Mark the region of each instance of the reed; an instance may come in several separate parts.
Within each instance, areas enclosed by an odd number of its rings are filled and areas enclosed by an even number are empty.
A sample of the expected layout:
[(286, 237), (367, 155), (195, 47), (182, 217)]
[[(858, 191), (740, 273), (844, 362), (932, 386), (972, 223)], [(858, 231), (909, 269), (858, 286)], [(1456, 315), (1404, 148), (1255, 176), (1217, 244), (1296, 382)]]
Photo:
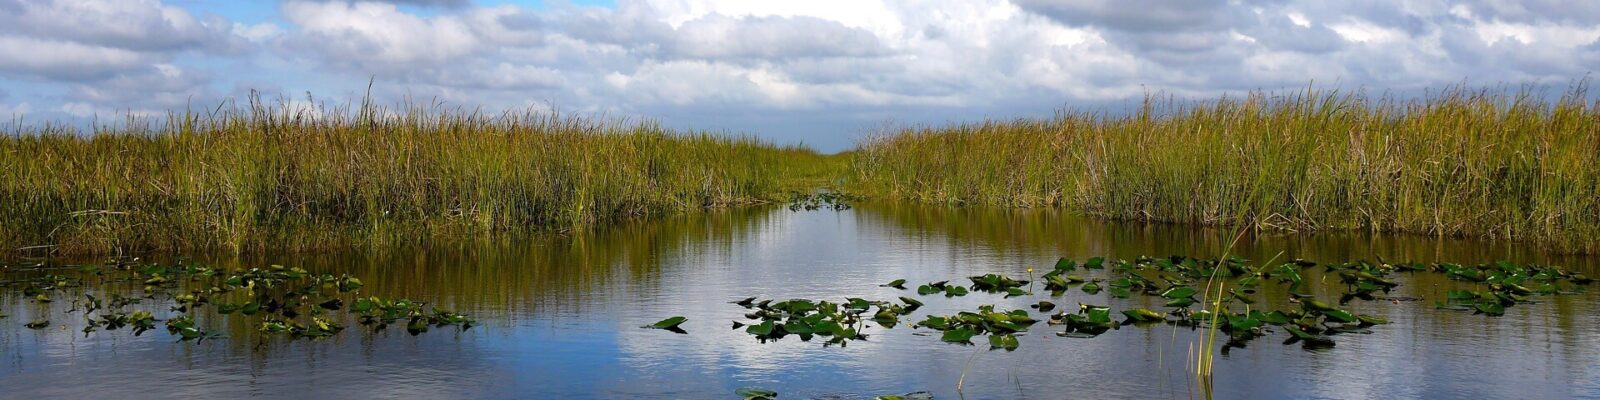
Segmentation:
[(225, 105), (209, 112), (172, 114), (160, 121), (132, 118), (114, 127), (97, 127), (90, 133), (63, 126), (11, 124), (0, 139), (0, 244), (5, 251), (93, 254), (151, 251), (198, 251), (312, 250), (339, 246), (421, 241), (439, 237), (547, 230), (566, 231), (614, 221), (676, 212), (782, 200), (804, 183), (789, 178), (837, 174), (844, 166), (805, 147), (779, 146), (749, 137), (676, 132), (651, 122), (573, 117), (551, 112), (522, 111), (492, 115), (443, 107), (404, 105), (393, 109), (369, 105), (300, 107), (284, 100), (271, 105), (253, 98), (245, 105)]
[(848, 187), (859, 195), (945, 204), (982, 204), (1012, 207), (1060, 207), (1106, 218), (1287, 230), (1362, 230), (1533, 241), (1559, 251), (1600, 252), (1600, 112), (1581, 82), (1556, 97), (1534, 90), (1450, 88), (1418, 99), (1310, 89), (1288, 94), (1259, 93), (1189, 103), (1151, 95), (1133, 112), (1120, 115), (1063, 109), (1050, 119), (990, 121), (941, 127), (909, 127), (876, 134), (862, 141), (853, 155)]

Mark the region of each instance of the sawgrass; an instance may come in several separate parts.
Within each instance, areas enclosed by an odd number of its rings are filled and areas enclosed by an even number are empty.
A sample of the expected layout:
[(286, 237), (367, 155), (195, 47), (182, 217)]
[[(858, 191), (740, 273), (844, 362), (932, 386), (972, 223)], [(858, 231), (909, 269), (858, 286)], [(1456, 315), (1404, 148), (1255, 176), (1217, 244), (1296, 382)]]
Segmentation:
[(136, 118), (88, 133), (58, 125), (27, 126), (14, 122), (0, 139), (0, 245), (6, 252), (80, 254), (214, 250), (240, 252), (267, 250), (311, 250), (363, 244), (396, 244), (440, 237), (583, 229), (612, 221), (719, 207), (779, 201), (825, 175), (838, 175), (844, 163), (799, 146), (779, 146), (749, 137), (671, 131), (651, 122), (587, 118), (531, 111), (492, 115), (434, 107), (402, 106), (396, 109), (372, 106), (296, 107), (285, 101), (270, 106), (254, 98), (245, 106), (225, 105), (209, 112), (173, 114), (156, 121)]
[(1592, 102), (1583, 83), (1556, 97), (1532, 90), (1450, 88), (1426, 97), (1411, 99), (1316, 90), (1284, 94), (1254, 93), (1245, 97), (1186, 102), (1149, 96), (1134, 113), (1106, 114), (1064, 109), (1051, 119), (990, 121), (941, 127), (909, 127), (880, 133), (862, 141), (853, 156), (848, 186), (855, 193), (874, 197), (960, 205), (977, 204), (1017, 207), (1059, 207), (1106, 218), (1286, 230), (1361, 230), (1524, 240), (1560, 251), (1600, 252), (1600, 103)]

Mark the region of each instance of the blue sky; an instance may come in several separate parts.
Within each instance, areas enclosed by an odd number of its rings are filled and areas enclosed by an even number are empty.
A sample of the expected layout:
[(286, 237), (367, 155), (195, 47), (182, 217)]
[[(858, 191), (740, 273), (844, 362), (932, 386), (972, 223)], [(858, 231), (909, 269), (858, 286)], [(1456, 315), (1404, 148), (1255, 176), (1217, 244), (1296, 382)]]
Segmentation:
[(1288, 0), (815, 0), (807, 1), (697, 0), (539, 1), (445, 0), (340, 1), (336, 0), (0, 0), (0, 77), (0, 116), (32, 121), (117, 120), (124, 114), (163, 115), (167, 110), (208, 107), (256, 91), (302, 108), (308, 93), (318, 102), (343, 103), (363, 93), (370, 77), (378, 101), (393, 104), (408, 99), (490, 110), (536, 108), (617, 117), (657, 119), (671, 127), (755, 134), (785, 143), (804, 142), (829, 151), (847, 148), (863, 135), (887, 126), (1046, 116), (1063, 106), (1117, 111), (1150, 91), (1197, 99), (1246, 91), (1302, 88), (1309, 84), (1405, 93), (1451, 84), (1564, 86), (1586, 77), (1600, 61), (1600, 2), (1473, 0), (1359, 0), (1339, 2)]

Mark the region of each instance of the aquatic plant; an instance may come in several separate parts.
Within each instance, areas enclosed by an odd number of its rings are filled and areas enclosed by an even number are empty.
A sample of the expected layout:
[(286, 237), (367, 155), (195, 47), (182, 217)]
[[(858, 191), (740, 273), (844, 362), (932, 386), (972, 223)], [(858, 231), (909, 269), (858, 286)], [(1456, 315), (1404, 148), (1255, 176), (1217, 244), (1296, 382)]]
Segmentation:
[(907, 315), (921, 307), (924, 303), (908, 297), (901, 297), (902, 305), (884, 301), (872, 301), (861, 298), (847, 298), (842, 303), (807, 299), (795, 299), (776, 301), (770, 299), (758, 301), (753, 296), (733, 303), (750, 310), (745, 316), (750, 322), (733, 321), (733, 329), (742, 329), (762, 342), (777, 340), (789, 335), (798, 336), (803, 341), (809, 341), (818, 336), (828, 337), (825, 345), (847, 345), (849, 341), (867, 339), (864, 331), (871, 323), (887, 329), (897, 326), (900, 316)]
[[(1080, 267), (1101, 276), (1088, 279), (1074, 275), (1081, 265), (1062, 257), (1044, 277), (1050, 297), (1060, 297), (1074, 285), (1087, 286), (1105, 282), (1110, 299), (1140, 295), (1159, 299), (1167, 310), (1133, 307), (1117, 310), (1105, 305), (1080, 304), (1075, 310), (1061, 310), (1048, 316), (1047, 325), (1063, 327), (1055, 336), (1087, 339), (1127, 326), (1165, 325), (1206, 329), (1196, 355), (1196, 374), (1205, 387), (1218, 340), (1223, 354), (1279, 329), (1287, 334), (1283, 344), (1301, 344), (1309, 350), (1335, 346), (1333, 335), (1370, 332), (1369, 328), (1390, 323), (1381, 316), (1354, 312), (1342, 306), (1358, 300), (1403, 300), (1385, 295), (1401, 283), (1389, 277), (1393, 273), (1435, 272), (1484, 286), (1482, 290), (1450, 289), (1448, 302), (1439, 302), (1441, 308), (1468, 310), (1492, 316), (1503, 315), (1505, 307), (1530, 301), (1527, 296), (1577, 293), (1594, 279), (1557, 267), (1500, 262), (1469, 267), (1448, 263), (1370, 263), (1362, 260), (1327, 265), (1298, 259), (1276, 264), (1276, 258), (1254, 268), (1248, 260), (1234, 256), (1206, 259), (1175, 255), (1110, 261), (1096, 257)], [(886, 329), (895, 329), (900, 319), (923, 307), (923, 302), (911, 297), (899, 297), (902, 304), (853, 298), (837, 303), (807, 299), (775, 300), (752, 297), (730, 302), (750, 310), (744, 317), (755, 322), (733, 322), (733, 329), (742, 329), (764, 342), (793, 334), (809, 340), (814, 336), (829, 336), (828, 345), (867, 338), (861, 331), (869, 320)], [(1024, 310), (997, 311), (992, 304), (951, 315), (928, 315), (911, 327), (938, 331), (942, 342), (970, 344), (975, 337), (986, 335), (991, 349), (1014, 350), (1021, 346), (1017, 336), (1039, 321)], [(1337, 304), (1303, 293), (1303, 271), (1320, 265), (1346, 287)], [(968, 277), (973, 291), (1018, 296), (1032, 294), (1018, 291), (1029, 282), (994, 274)], [(1255, 307), (1258, 289), (1266, 281), (1283, 285), (1298, 308), (1268, 310)], [(940, 281), (918, 286), (918, 295), (944, 294), (948, 297), (969, 293), (963, 287)], [(1057, 308), (1056, 303), (1042, 299), (1028, 307), (1047, 313)], [(685, 320), (674, 316), (645, 328), (669, 325), (675, 328)], [(904, 278), (879, 286), (903, 289)]]
[[(155, 329), (161, 322), (169, 334), (179, 340), (200, 342), (224, 337), (219, 333), (205, 330), (195, 318), (208, 310), (220, 316), (233, 314), (256, 319), (256, 331), (268, 335), (284, 334), (293, 339), (319, 339), (333, 336), (345, 329), (331, 313), (345, 309), (361, 324), (377, 332), (404, 320), (408, 333), (415, 335), (428, 331), (430, 327), (454, 326), (463, 331), (472, 328), (475, 322), (468, 316), (439, 308), (426, 309), (424, 303), (405, 299), (390, 300), (374, 296), (360, 297), (361, 279), (348, 275), (314, 274), (300, 268), (278, 265), (229, 271), (188, 264), (165, 265), (140, 263), (135, 260), (114, 260), (104, 265), (62, 266), (40, 264), (25, 271), (61, 271), (0, 282), (0, 295), (20, 294), (42, 304), (52, 294), (73, 298), (68, 314), (79, 313), (84, 321), (81, 331), (86, 337), (100, 331), (115, 331), (128, 327), (136, 337)], [(141, 306), (148, 300), (164, 299), (171, 306), (164, 310)], [(49, 325), (51, 321), (40, 319), (24, 325), (38, 330)], [(82, 276), (62, 275), (73, 268)]]
[(788, 208), (792, 211), (813, 211), (821, 209), (826, 209), (836, 211), (848, 210), (852, 207), (850, 203), (860, 199), (855, 196), (831, 191), (815, 192), (811, 191), (812, 188), (807, 188), (807, 191), (794, 193), (790, 198)]

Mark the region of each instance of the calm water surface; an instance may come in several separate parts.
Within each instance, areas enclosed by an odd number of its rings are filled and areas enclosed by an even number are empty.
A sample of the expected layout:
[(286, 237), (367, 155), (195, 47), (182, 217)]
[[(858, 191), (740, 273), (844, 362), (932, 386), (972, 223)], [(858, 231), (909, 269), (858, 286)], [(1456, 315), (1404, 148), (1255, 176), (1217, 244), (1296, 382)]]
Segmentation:
[[(1154, 298), (1111, 299), (1074, 290), (1058, 298), (973, 293), (961, 298), (920, 297), (927, 305), (894, 329), (869, 328), (869, 339), (834, 348), (792, 337), (764, 344), (730, 325), (746, 311), (728, 302), (751, 296), (842, 300), (845, 296), (887, 300), (915, 293), (877, 286), (900, 277), (916, 284), (989, 273), (1025, 277), (1029, 267), (1047, 271), (1058, 257), (1218, 256), (1234, 236), (1231, 231), (1097, 222), (1054, 212), (867, 205), (846, 211), (733, 210), (624, 225), (589, 234), (531, 239), (510, 243), (435, 244), (381, 252), (196, 259), (201, 263), (231, 267), (274, 263), (358, 275), (367, 294), (425, 300), (474, 315), (481, 325), (465, 332), (442, 328), (414, 337), (398, 329), (373, 334), (356, 324), (330, 340), (312, 341), (261, 337), (247, 317), (202, 314), (199, 322), (230, 337), (202, 343), (177, 343), (160, 328), (136, 338), (126, 329), (83, 336), (81, 314), (67, 314), (67, 301), (39, 305), (12, 289), (0, 296), (0, 370), (0, 398), (113, 396), (117, 398), (235, 397), (372, 398), (732, 398), (735, 388), (753, 386), (777, 390), (783, 398), (869, 398), (873, 395), (931, 391), (939, 398), (957, 398), (956, 384), (969, 362), (964, 398), (1191, 398), (1197, 394), (1188, 368), (1199, 332), (1169, 326), (1127, 327), (1090, 339), (1056, 338), (1053, 327), (1038, 323), (1015, 353), (942, 343), (935, 332), (908, 326), (930, 314), (951, 314), (987, 303), (1014, 310), (1047, 298), (1070, 309), (1078, 303), (1162, 309)], [(1217, 398), (1600, 398), (1600, 310), (1597, 293), (1536, 298), (1540, 303), (1517, 305), (1498, 318), (1435, 309), (1433, 301), (1458, 284), (1433, 273), (1399, 274), (1395, 296), (1423, 297), (1422, 302), (1354, 302), (1349, 308), (1393, 320), (1368, 335), (1337, 335), (1338, 347), (1314, 351), (1281, 343), (1286, 334), (1277, 331), (1215, 361)], [(1278, 255), (1322, 261), (1371, 260), (1479, 263), (1501, 259), (1561, 265), (1596, 275), (1596, 259), (1550, 255), (1517, 244), (1338, 234), (1248, 237), (1233, 251), (1258, 262)], [(638, 328), (670, 315), (687, 315), (686, 334)], [(1278, 285), (1267, 285), (1258, 307), (1293, 308)], [(1311, 289), (1323, 298), (1336, 298), (1341, 288), (1333, 281)], [(54, 323), (41, 331), (21, 326), (43, 314)], [(135, 308), (166, 310), (170, 303), (148, 301)], [(11, 270), (0, 279), (13, 279), (33, 272)]]

